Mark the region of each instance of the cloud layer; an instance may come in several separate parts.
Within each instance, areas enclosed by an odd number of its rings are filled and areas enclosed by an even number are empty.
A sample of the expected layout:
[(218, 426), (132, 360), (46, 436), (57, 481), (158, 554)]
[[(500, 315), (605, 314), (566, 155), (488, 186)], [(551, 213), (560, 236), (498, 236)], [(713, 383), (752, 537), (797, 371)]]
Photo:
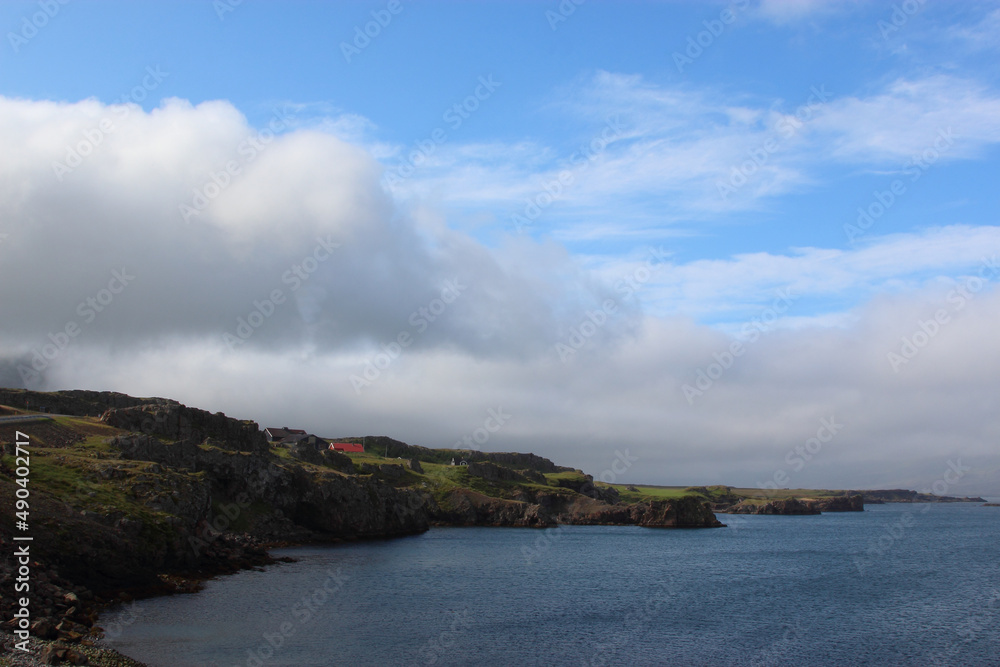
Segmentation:
[[(510, 162), (485, 169), (474, 156), (491, 152), (478, 146), (451, 146), (438, 157), (471, 165), (461, 173), (433, 164), (396, 196), (383, 187), (383, 167), (367, 148), (294, 123), (294, 109), (277, 112), (270, 127), (255, 128), (229, 103), (169, 100), (151, 112), (90, 101), (66, 104), (0, 98), (0, 234), (1, 378), (36, 388), (94, 388), (164, 396), (266, 423), (295, 423), (326, 436), (383, 433), (418, 444), (447, 447), (480, 429), (490, 409), (504, 409), (512, 418), (483, 448), (531, 450), (600, 475), (625, 447), (641, 462), (618, 481), (755, 485), (784, 469), (795, 486), (930, 486), (957, 456), (974, 469), (955, 493), (989, 491), (1000, 463), (995, 382), (1000, 366), (995, 337), (1000, 309), (994, 256), (1000, 248), (996, 227), (945, 226), (907, 235), (875, 236), (851, 251), (809, 248), (682, 263), (657, 248), (593, 267), (557, 243), (509, 233), (490, 246), (448, 224), (446, 211), (419, 195), (443, 187), (471, 200), (490, 200), (485, 184), (512, 201), (559, 171), (539, 160), (530, 174)], [(603, 74), (589, 89), (595, 119), (608, 117), (603, 102), (631, 90), (629, 122), (577, 174), (579, 206), (654, 186), (682, 191), (694, 175), (704, 187), (781, 118), (751, 107), (729, 108), (727, 119), (698, 130), (694, 117), (717, 118), (724, 110), (700, 95), (659, 90), (629, 78)], [(919, 144), (914, 126), (936, 128), (935, 119), (914, 120), (908, 131), (880, 135), (857, 120), (903, 112), (916, 84), (922, 98), (948, 95), (951, 79), (893, 84), (873, 98), (833, 101), (810, 127), (825, 141), (836, 132), (837, 159), (895, 159)], [(963, 106), (981, 146), (997, 140), (993, 99), (972, 89)], [(793, 149), (774, 176), (787, 184), (807, 178), (803, 149)], [(807, 461), (794, 450), (816, 436), (825, 419), (843, 426)], [(815, 301), (854, 293), (846, 307), (817, 309)], [(702, 170), (675, 166), (677, 155), (709, 160)], [(750, 129), (735, 149), (722, 127)], [(536, 145), (505, 146), (513, 156), (538, 154)], [(727, 327), (701, 324), (722, 317)]]

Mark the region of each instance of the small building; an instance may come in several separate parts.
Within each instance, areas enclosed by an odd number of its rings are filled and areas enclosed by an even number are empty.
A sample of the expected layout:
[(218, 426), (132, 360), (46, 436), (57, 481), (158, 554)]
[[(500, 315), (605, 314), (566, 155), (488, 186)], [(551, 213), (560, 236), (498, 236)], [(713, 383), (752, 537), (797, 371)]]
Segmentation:
[(291, 429), (287, 427), (276, 428), (274, 427), (264, 428), (264, 431), (266, 438), (269, 442), (279, 442), (292, 435), (306, 435), (306, 431), (299, 429)]
[(329, 449), (341, 452), (364, 453), (364, 447), (362, 443), (352, 443), (334, 442), (329, 444)]

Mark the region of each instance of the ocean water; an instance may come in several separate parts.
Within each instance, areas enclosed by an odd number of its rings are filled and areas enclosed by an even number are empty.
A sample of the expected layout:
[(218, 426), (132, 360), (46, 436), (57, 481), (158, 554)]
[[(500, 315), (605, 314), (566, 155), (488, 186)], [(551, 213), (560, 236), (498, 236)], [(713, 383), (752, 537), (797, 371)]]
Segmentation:
[(688, 530), (572, 526), (543, 530), (500, 528), (439, 528), (415, 537), (342, 546), (283, 549), (276, 552), (298, 561), (212, 580), (197, 594), (138, 601), (101, 617), (112, 647), (155, 666), (500, 665), (908, 665), (1000, 665), (1000, 509), (971, 504), (870, 505), (864, 513), (830, 513), (817, 516), (719, 516), (730, 528)]

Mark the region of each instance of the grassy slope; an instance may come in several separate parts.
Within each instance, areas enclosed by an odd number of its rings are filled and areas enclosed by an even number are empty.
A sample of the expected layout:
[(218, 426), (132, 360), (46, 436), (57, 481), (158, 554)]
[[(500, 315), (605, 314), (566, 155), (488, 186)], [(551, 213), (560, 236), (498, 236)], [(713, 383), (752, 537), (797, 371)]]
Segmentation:
[[(136, 471), (153, 464), (115, 460), (106, 440), (122, 432), (93, 418), (56, 416), (52, 421), (27, 424), (19, 427), (32, 436), (32, 484), (37, 488), (71, 501), (72, 506), (97, 510), (115, 507), (136, 518), (148, 516), (150, 510), (137, 501), (126, 487), (112, 479), (94, 481), (94, 470), (111, 466), (125, 466)], [(421, 462), (422, 472), (409, 471), (405, 461), (392, 456), (386, 457), (379, 452), (348, 453), (356, 465), (401, 465), (405, 472), (392, 482), (398, 486), (414, 487), (429, 491), (440, 501), (456, 489), (470, 489), (492, 497), (511, 498), (521, 486), (562, 493), (568, 492), (562, 484), (579, 485), (587, 480), (581, 471), (546, 473), (547, 484), (519, 482), (489, 481), (470, 475), (464, 466), (450, 466), (453, 450), (432, 450), (441, 463)], [(786, 498), (819, 498), (843, 495), (843, 491), (831, 490), (789, 489), (767, 490), (718, 486), (703, 487), (607, 484), (596, 482), (597, 486), (612, 486), (618, 490), (622, 501), (629, 503), (694, 496), (710, 502), (733, 501), (733, 496), (755, 502)], [(12, 442), (16, 425), (0, 426), (0, 440)], [(287, 448), (275, 447), (271, 451), (283, 459), (292, 460)], [(14, 465), (13, 457), (6, 456), (3, 463), (9, 467)], [(307, 468), (312, 468), (311, 464), (299, 463)]]
[[(766, 489), (717, 486), (703, 487), (632, 485), (615, 484), (614, 487), (619, 490), (622, 499), (631, 502), (652, 499), (674, 499), (689, 496), (695, 496), (711, 502), (720, 502), (727, 496), (734, 496), (751, 503), (764, 503), (777, 499), (797, 498), (807, 500), (843, 496), (845, 491), (839, 490), (792, 489)], [(633, 490), (629, 490), (630, 485)]]

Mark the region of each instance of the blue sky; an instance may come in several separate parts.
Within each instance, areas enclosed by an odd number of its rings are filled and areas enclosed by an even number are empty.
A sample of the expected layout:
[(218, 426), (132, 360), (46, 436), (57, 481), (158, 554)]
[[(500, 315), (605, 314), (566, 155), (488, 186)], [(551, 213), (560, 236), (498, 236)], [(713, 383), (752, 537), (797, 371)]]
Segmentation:
[[(849, 2), (765, 0), (730, 2), (274, 2), (211, 2), (6, 2), (0, 5), (0, 85), (9, 152), (19, 156), (0, 193), (7, 251), (38, 259), (46, 238), (37, 219), (100, 236), (150, 226), (99, 261), (78, 260), (89, 269), (42, 279), (38, 294), (65, 307), (8, 301), (8, 318), (20, 318), (3, 350), (13, 368), (64, 322), (81, 295), (71, 290), (116, 262), (163, 263), (162, 273), (148, 273), (146, 299), (164, 299), (179, 279), (165, 267), (190, 266), (193, 316), (161, 317), (146, 306), (117, 306), (34, 380), (39, 387), (102, 383), (123, 390), (165, 394), (258, 419), (280, 419), (273, 402), (165, 380), (152, 371), (211, 357), (226, 331), (322, 231), (352, 249), (350, 260), (326, 262), (295, 299), (294, 323), (267, 323), (235, 353), (226, 348), (217, 376), (242, 385), (263, 367), (311, 363), (312, 390), (341, 403), (333, 422), (371, 431), (371, 422), (391, 424), (399, 438), (440, 445), (475, 418), (452, 423), (450, 382), (472, 381), (485, 390), (462, 409), (467, 416), (509, 395), (519, 378), (522, 421), (486, 447), (543, 448), (570, 405), (605, 405), (631, 350), (646, 366), (628, 409), (642, 414), (633, 437), (660, 482), (670, 475), (656, 434), (680, 428), (678, 451), (696, 451), (708, 440), (729, 442), (740, 452), (732, 472), (763, 465), (819, 413), (846, 401), (859, 409), (897, 396), (873, 376), (893, 367), (888, 354), (1000, 248), (997, 179), (1000, 136), (1000, 5), (994, 2)], [(466, 270), (474, 285), (371, 390), (359, 394), (349, 380), (431, 298), (447, 275)], [(958, 444), (927, 443), (901, 407), (895, 422), (857, 429), (841, 460), (802, 482), (846, 484), (863, 443), (894, 428), (916, 438), (929, 468), (879, 479), (914, 483)], [(720, 378), (702, 415), (683, 391), (746, 326), (765, 316), (762, 343)], [(253, 179), (240, 177), (187, 228), (174, 229), (178, 208), (234, 157)], [(115, 108), (124, 118), (101, 146), (50, 193), (52, 165)], [(936, 339), (940, 355), (904, 405), (928, 403), (950, 380), (934, 374), (968, 364), (968, 338)], [(586, 364), (543, 370), (589, 315), (611, 298), (617, 313), (578, 352), (592, 355)], [(547, 453), (601, 467), (606, 447), (596, 433), (617, 431), (607, 425), (570, 432)], [(998, 425), (986, 408), (949, 425), (973, 451), (986, 451)], [(286, 119), (273, 146), (248, 161), (236, 146), (267, 128), (278, 108)], [(781, 391), (743, 419), (733, 405), (753, 402), (781, 376), (788, 387), (811, 386), (808, 397)], [(991, 325), (992, 276), (977, 294), (978, 315), (948, 329)], [(410, 379), (420, 377), (422, 408), (390, 415), (379, 404), (413, 398)], [(981, 353), (964, 385), (971, 395), (990, 387)], [(839, 369), (812, 361), (850, 355), (843, 398)], [(742, 425), (745, 440), (718, 432), (720, 414)], [(297, 416), (317, 431), (334, 426), (305, 407)], [(797, 354), (812, 360), (792, 379), (780, 373)], [(782, 292), (795, 297), (773, 322), (768, 311)], [(193, 268), (215, 243), (226, 260)], [(522, 388), (536, 382), (552, 391), (542, 403)], [(764, 425), (783, 413), (797, 415), (785, 429)], [(902, 435), (886, 452), (914, 446)], [(163, 255), (156, 256), (143, 238), (157, 238)], [(366, 28), (375, 36), (350, 46)], [(859, 228), (859, 209), (874, 215)], [(221, 288), (229, 275), (242, 287)]]

